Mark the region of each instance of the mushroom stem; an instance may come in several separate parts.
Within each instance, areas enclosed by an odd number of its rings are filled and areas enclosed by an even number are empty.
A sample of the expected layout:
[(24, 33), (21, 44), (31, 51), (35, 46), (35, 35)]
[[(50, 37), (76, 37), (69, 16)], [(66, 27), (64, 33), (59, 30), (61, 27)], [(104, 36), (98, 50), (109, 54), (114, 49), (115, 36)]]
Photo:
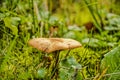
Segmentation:
[(59, 68), (59, 57), (60, 51), (55, 51), (54, 54), (55, 54), (54, 57), (54, 64), (52, 68), (51, 79), (55, 76), (56, 80), (57, 79)]

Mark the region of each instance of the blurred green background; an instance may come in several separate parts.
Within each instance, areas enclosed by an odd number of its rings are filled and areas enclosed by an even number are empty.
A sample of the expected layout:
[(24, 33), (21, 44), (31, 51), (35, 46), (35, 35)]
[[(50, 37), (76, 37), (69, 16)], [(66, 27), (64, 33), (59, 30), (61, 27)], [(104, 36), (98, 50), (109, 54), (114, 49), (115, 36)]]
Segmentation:
[[(28, 45), (28, 41), (33, 38), (40, 37), (45, 37), (47, 38), (52, 37), (69, 38), (74, 39), (78, 41), (82, 44), (82, 48), (74, 49), (70, 51), (65, 51), (60, 52), (61, 59), (59, 72), (57, 79), (60, 80), (119, 80), (120, 70), (120, 46), (119, 48), (120, 42), (120, 1), (118, 0), (0, 0), (0, 80), (50, 80), (49, 78), (51, 75), (50, 71), (52, 70), (52, 67), (46, 68), (47, 65), (41, 66), (44, 62), (42, 58), (45, 56), (44, 53), (33, 48)], [(48, 57), (54, 58), (52, 54), (47, 54)], [(48, 61), (51, 66), (55, 61)], [(63, 56), (69, 52), (69, 54), (66, 58)]]

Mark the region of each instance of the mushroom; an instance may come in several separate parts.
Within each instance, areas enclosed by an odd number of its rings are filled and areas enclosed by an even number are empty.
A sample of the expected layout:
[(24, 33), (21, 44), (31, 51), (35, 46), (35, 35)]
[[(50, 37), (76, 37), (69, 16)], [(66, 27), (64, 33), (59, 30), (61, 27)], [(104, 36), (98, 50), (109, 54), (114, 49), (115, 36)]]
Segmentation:
[(68, 49), (69, 50), (75, 48), (83, 46), (80, 44), (81, 43), (77, 41), (72, 39), (58, 38), (35, 38), (30, 40), (29, 40), (28, 44), (33, 47), (36, 48), (41, 51), (46, 53), (50, 53), (54, 52), (55, 53), (53, 58), (54, 58), (55, 63), (54, 64), (52, 68), (51, 79), (57, 74), (58, 74), (58, 65), (60, 61), (59, 60), (59, 53), (57, 53), (61, 50), (67, 50)]
[(47, 53), (49, 53), (60, 50), (64, 50), (71, 49), (83, 46), (77, 41), (72, 39), (57, 38), (34, 38), (36, 39), (32, 39), (28, 42), (29, 44), (30, 45), (35, 48), (37, 48), (37, 49)]

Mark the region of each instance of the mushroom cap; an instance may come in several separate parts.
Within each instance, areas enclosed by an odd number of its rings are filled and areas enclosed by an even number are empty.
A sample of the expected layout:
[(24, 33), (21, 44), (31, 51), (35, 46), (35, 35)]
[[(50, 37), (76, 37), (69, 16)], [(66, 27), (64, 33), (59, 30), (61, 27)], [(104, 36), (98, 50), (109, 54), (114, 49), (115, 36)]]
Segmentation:
[(64, 50), (71, 49), (83, 46), (77, 41), (72, 39), (58, 38), (35, 38), (30, 40), (29, 40), (28, 44), (35, 48), (37, 48), (37, 49), (42, 51), (45, 52), (49, 53), (59, 50)]

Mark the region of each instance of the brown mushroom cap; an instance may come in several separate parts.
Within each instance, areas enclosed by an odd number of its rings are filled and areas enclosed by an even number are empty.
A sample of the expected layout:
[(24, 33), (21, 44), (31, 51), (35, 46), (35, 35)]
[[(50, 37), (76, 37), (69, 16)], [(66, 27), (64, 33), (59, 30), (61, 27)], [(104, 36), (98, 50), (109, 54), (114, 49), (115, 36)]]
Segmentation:
[(42, 51), (45, 52), (49, 53), (54, 51), (61, 50), (71, 49), (83, 46), (77, 41), (72, 39), (57, 38), (36, 38), (34, 39), (29, 40), (28, 44), (35, 48), (37, 48), (37, 49)]

